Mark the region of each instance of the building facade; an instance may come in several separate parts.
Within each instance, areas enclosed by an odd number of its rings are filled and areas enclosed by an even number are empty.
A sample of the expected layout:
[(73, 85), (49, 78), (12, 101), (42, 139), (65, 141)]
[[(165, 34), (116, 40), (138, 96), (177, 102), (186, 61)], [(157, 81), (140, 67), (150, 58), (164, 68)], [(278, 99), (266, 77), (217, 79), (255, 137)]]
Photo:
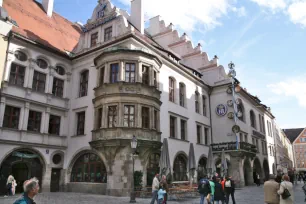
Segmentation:
[[(22, 181), (34, 176), (38, 177), (43, 191), (66, 191), (83, 192), (122, 196), (128, 196), (131, 188), (132, 160), (130, 142), (134, 135), (138, 139), (137, 156), (135, 160), (135, 171), (143, 172), (142, 185), (146, 186), (151, 184), (154, 174), (160, 172), (159, 165), (162, 142), (167, 140), (169, 151), (170, 170), (173, 182), (195, 181), (208, 172), (207, 165), (209, 147), (212, 146), (216, 168), (220, 174), (221, 150), (225, 149), (229, 168), (228, 172), (240, 186), (252, 184), (254, 173), (258, 173), (263, 180), (273, 169), (273, 156), (268, 156), (267, 147), (274, 146), (268, 126), (275, 119), (269, 110), (260, 100), (243, 89), (237, 95), (237, 102), (241, 115), (238, 124), (241, 129), (239, 136), (239, 152), (233, 149), (236, 139), (232, 132), (233, 120), (230, 115), (232, 109), (231, 96), (228, 92), (230, 81), (223, 66), (219, 65), (217, 56), (211, 59), (201, 49), (201, 45), (194, 46), (186, 34), (180, 35), (171, 24), (166, 26), (159, 16), (150, 19), (150, 25), (145, 30), (142, 0), (131, 1), (131, 14), (114, 6), (109, 0), (100, 0), (86, 24), (72, 23), (53, 11), (53, 0), (43, 0), (41, 4), (33, 0), (4, 0), (3, 6), (19, 25), (10, 32), (3, 72), (3, 79), (1, 87), (0, 122), (0, 172), (1, 176), (0, 193), (4, 193), (6, 179), (9, 174), (13, 174), (18, 182), (17, 192), (22, 190)], [(195, 159), (195, 167), (191, 167), (188, 162)], [(194, 148), (194, 158), (189, 154), (190, 148)], [(196, 174), (191, 174), (191, 168), (196, 169)]]

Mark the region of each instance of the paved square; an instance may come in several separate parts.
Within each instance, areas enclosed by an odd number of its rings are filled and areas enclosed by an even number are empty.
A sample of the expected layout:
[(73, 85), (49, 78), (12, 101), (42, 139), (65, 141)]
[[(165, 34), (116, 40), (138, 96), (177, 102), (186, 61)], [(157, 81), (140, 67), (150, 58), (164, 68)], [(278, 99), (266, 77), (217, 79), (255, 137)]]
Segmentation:
[[(62, 193), (43, 193), (38, 195), (35, 199), (37, 204), (95, 204), (99, 203), (112, 204), (129, 203), (129, 198), (125, 197), (114, 197), (98, 195), (87, 194), (75, 193), (66, 193), (60, 192)], [(263, 204), (264, 202), (263, 186), (258, 187), (254, 186), (250, 186), (252, 187), (247, 187), (241, 190), (237, 190), (235, 195), (237, 204)], [(305, 203), (304, 200), (305, 196), (301, 188), (303, 186), (300, 184), (296, 185), (294, 190), (295, 196), (295, 204), (300, 204)], [(169, 201), (168, 204), (199, 204), (199, 198), (194, 198), (196, 199), (191, 199), (183, 201)], [(0, 198), (0, 204), (13, 204), (14, 201), (18, 196), (7, 198)], [(137, 203), (144, 204), (149, 204), (151, 199), (137, 199)]]

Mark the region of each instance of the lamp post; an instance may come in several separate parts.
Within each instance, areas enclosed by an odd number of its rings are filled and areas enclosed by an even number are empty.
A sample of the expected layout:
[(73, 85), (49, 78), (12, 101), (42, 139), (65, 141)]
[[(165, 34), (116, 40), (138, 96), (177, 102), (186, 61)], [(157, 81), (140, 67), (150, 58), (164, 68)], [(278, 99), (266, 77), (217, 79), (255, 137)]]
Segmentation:
[(134, 157), (136, 152), (137, 144), (137, 140), (135, 136), (133, 134), (133, 137), (131, 141), (132, 156), (133, 164), (132, 174), (131, 189), (132, 187), (131, 191), (130, 198), (130, 203), (136, 203), (135, 193), (134, 186)]
[[(230, 78), (231, 76), (232, 88), (231, 86), (232, 90), (233, 103), (234, 109), (234, 120), (236, 126), (237, 124), (238, 119), (237, 115), (238, 117), (238, 112), (237, 108), (235, 92), (236, 92), (235, 87), (235, 76), (236, 78), (235, 64), (232, 62), (231, 62), (228, 64), (229, 70), (230, 68), (229, 73)], [(238, 151), (239, 147), (239, 140), (238, 133), (235, 132), (236, 140), (236, 148)]]

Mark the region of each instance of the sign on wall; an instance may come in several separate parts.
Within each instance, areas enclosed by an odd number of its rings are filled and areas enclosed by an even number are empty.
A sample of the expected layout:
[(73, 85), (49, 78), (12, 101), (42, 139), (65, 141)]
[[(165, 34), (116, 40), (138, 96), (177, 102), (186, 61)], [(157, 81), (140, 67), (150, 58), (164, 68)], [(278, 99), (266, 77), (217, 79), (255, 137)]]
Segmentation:
[(216, 113), (218, 116), (222, 116), (226, 115), (227, 111), (228, 111), (227, 106), (223, 104), (219, 104), (216, 108)]

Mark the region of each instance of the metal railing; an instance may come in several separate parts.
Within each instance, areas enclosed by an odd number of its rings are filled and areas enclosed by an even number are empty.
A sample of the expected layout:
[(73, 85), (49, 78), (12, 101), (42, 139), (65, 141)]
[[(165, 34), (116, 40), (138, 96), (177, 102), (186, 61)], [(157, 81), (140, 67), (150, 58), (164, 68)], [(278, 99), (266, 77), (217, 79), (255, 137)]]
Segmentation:
[[(211, 144), (212, 148), (213, 151), (215, 152), (222, 151), (224, 148), (224, 151), (232, 151), (236, 150), (236, 142), (227, 142), (223, 143)], [(243, 142), (239, 142), (239, 148), (237, 149), (247, 151), (256, 154), (257, 152), (257, 147), (254, 145), (249, 143)]]

